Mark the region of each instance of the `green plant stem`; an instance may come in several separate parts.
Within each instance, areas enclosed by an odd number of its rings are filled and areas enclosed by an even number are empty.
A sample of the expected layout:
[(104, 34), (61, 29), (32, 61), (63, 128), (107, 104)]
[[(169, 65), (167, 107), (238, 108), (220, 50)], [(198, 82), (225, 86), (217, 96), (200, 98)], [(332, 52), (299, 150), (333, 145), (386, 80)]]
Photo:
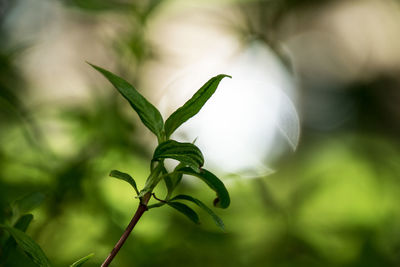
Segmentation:
[(147, 209), (147, 205), (151, 197), (151, 193), (147, 193), (141, 200), (141, 201), (133, 217), (121, 237), (112, 250), (101, 266), (102, 267), (107, 267), (112, 261), (123, 245), (131, 232), (139, 220)]
[(140, 190), (145, 194), (140, 198), (140, 204), (129, 224), (125, 230), (121, 237), (112, 250), (101, 266), (102, 267), (107, 267), (112, 261), (123, 245), (137, 223), (144, 213), (144, 212), (148, 210), (148, 203), (152, 195), (152, 191), (159, 181), (163, 178), (162, 171), (164, 168), (163, 161), (160, 161), (157, 166), (153, 168), (146, 182), (144, 189)]
[(164, 176), (160, 174), (162, 174), (163, 167), (164, 169), (163, 161), (162, 161), (158, 163), (158, 165), (153, 169), (152, 169), (151, 173), (146, 181), (144, 188), (140, 191), (139, 196), (140, 197), (145, 194), (150, 193), (152, 192), (155, 187), (160, 181)]

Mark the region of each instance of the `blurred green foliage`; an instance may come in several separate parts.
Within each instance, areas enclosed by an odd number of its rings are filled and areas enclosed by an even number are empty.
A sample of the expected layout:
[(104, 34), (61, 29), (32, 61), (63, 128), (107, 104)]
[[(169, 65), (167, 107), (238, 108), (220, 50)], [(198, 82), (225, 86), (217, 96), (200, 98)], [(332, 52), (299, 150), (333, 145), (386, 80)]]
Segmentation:
[[(400, 212), (398, 205), (400, 198), (400, 160), (398, 94), (399, 90), (398, 71), (388, 71), (366, 81), (356, 82), (335, 93), (326, 91), (325, 94), (338, 94), (352, 103), (356, 116), (341, 126), (330, 130), (320, 130), (303, 125), (302, 140), (297, 152), (281, 160), (277, 166), (278, 172), (266, 178), (248, 180), (226, 177), (232, 200), (231, 209), (220, 213), (226, 224), (226, 234), (216, 230), (211, 219), (205, 220), (199, 228), (177, 214), (164, 210), (146, 214), (116, 259), (115, 266), (159, 266), (344, 266), (400, 266)], [(0, 47), (0, 222), (15, 225), (24, 213), (18, 213), (13, 206), (19, 199), (33, 193), (45, 196), (41, 205), (32, 211), (33, 219), (26, 231), (42, 248), (54, 266), (67, 266), (78, 259), (94, 251), (95, 255), (84, 266), (99, 266), (127, 224), (137, 204), (127, 191), (131, 190), (122, 182), (107, 178), (110, 169), (116, 168), (134, 174), (138, 184), (143, 185), (148, 171), (149, 151), (141, 144), (142, 139), (131, 116), (124, 114), (125, 107), (114, 93), (94, 94), (88, 103), (64, 107), (51, 106), (56, 112), (46, 113), (44, 107), (28, 107), (25, 97), (31, 88), (20, 69), (18, 58), (23, 51), (10, 48), (2, 41)], [(137, 25), (131, 33), (115, 41), (117, 51), (128, 51), (137, 67), (156, 54), (144, 38), (146, 21), (161, 1), (65, 1), (66, 8), (77, 8), (93, 17), (99, 12), (126, 12)], [(265, 40), (270, 44), (279, 41), (273, 33), (280, 17), (304, 6), (322, 5), (324, 1), (241, 1), (241, 10), (253, 26), (248, 33), (269, 36)], [(4, 266), (35, 266), (17, 246), (5, 259), (5, 250), (0, 250), (0, 263)], [(201, 184), (185, 182), (180, 189), (202, 199), (213, 199)], [(0, 1), (0, 8), (7, 7), (1, 14), (0, 24), (13, 6), (12, 1)], [(54, 123), (62, 128), (61, 135), (53, 137), (45, 122)], [(62, 149), (53, 149), (50, 139), (68, 140)], [(0, 231), (0, 247), (10, 240), (6, 231)], [(8, 35), (2, 24), (0, 28), (0, 40), (6, 40)], [(270, 5), (277, 5), (278, 9), (270, 9)]]

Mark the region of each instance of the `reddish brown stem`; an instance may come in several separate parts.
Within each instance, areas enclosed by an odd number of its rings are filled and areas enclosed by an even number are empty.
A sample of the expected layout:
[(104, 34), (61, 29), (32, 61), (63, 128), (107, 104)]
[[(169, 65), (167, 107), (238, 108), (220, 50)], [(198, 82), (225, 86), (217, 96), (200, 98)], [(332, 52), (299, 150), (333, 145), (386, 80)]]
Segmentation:
[(102, 267), (107, 267), (112, 261), (121, 248), (131, 232), (141, 217), (147, 209), (147, 204), (151, 196), (150, 194), (144, 196), (139, 206), (129, 224), (125, 230), (123, 234), (110, 253), (101, 266)]

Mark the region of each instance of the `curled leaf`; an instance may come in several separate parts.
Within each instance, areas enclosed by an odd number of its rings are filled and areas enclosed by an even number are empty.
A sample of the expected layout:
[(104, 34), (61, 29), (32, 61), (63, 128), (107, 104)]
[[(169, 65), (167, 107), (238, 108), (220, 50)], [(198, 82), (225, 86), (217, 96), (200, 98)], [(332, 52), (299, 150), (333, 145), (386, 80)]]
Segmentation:
[(153, 156), (153, 161), (157, 161), (163, 159), (169, 158), (174, 159), (179, 161), (186, 166), (190, 166), (191, 168), (196, 169), (200, 168), (204, 163), (204, 158), (199, 148), (191, 143), (183, 143), (172, 140), (168, 140), (160, 144), (156, 149)]
[(227, 208), (230, 204), (230, 199), (229, 194), (227, 190), (221, 180), (208, 170), (202, 168), (199, 173), (188, 167), (187, 166), (176, 171), (197, 177), (199, 178), (207, 184), (210, 188), (216, 192), (217, 196), (217, 197), (214, 201), (214, 206), (222, 208)]

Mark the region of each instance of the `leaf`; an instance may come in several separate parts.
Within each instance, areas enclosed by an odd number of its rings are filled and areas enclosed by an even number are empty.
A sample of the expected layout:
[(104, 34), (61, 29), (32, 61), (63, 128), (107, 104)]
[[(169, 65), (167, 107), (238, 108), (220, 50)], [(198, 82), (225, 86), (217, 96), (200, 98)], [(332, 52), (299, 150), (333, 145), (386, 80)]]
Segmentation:
[(159, 111), (138, 92), (133, 86), (123, 79), (112, 73), (102, 68), (89, 63), (87, 63), (98, 71), (114, 85), (114, 86), (130, 104), (137, 113), (142, 121), (146, 127), (158, 137), (158, 141), (163, 139), (163, 130), (164, 124), (163, 119)]
[[(21, 216), (14, 225), (14, 229), (15, 228), (23, 232), (25, 232), (33, 219), (33, 215), (31, 214), (28, 214)], [(15, 248), (17, 245), (16, 241), (10, 236), (4, 244), (2, 254), (6, 259), (9, 254), (11, 250), (15, 249)]]
[[(182, 173), (177, 172), (173, 171), (172, 173), (168, 173), (166, 169), (164, 167), (164, 176), (165, 174), (164, 181), (167, 188), (167, 193), (166, 200), (168, 200), (171, 196), (174, 190), (181, 180), (183, 175)], [(180, 163), (176, 167), (175, 169), (177, 169), (185, 166), (181, 163)]]
[(131, 185), (137, 194), (138, 196), (139, 194), (139, 190), (138, 192), (137, 186), (135, 181), (129, 174), (122, 172), (121, 172), (117, 170), (112, 170), (109, 175), (110, 176), (127, 182)]
[(25, 232), (27, 229), (29, 225), (33, 219), (33, 215), (31, 214), (28, 214), (21, 216), (14, 225), (14, 228), (21, 230), (23, 232)]
[(165, 169), (163, 163), (157, 163), (157, 166), (153, 168), (148, 178), (147, 179), (145, 184), (142, 190), (140, 191), (138, 196), (136, 197), (140, 198), (144, 197), (146, 194), (151, 193), (154, 188), (167, 174), (163, 173)]
[(184, 105), (179, 108), (166, 120), (165, 125), (165, 132), (167, 140), (173, 132), (181, 125), (189, 119), (198, 113), (203, 106), (214, 93), (216, 90), (220, 82), (223, 78), (227, 77), (231, 78), (232, 77), (224, 74), (220, 74), (212, 78), (203, 85)]
[(170, 175), (166, 175), (164, 178), (164, 181), (167, 188), (167, 199), (171, 195), (174, 189), (174, 186), (172, 181)]
[(182, 213), (186, 216), (192, 221), (197, 224), (199, 224), (199, 218), (196, 212), (188, 206), (182, 203), (178, 202), (169, 202), (166, 204), (173, 208)]
[(182, 179), (183, 175), (182, 172), (176, 172), (176, 170), (180, 170), (178, 169), (185, 167), (182, 163), (178, 164), (170, 176), (171, 177), (171, 181), (172, 181), (174, 189), (178, 184), (179, 184)]
[(169, 158), (177, 160), (184, 164), (184, 165), (189, 166), (194, 169), (200, 168), (204, 163), (204, 159), (200, 149), (196, 146), (190, 143), (181, 143), (173, 140), (169, 140), (160, 144), (156, 149), (153, 156), (153, 161), (157, 161), (161, 159)]
[(210, 188), (216, 192), (217, 196), (217, 197), (214, 201), (214, 206), (222, 208), (227, 208), (230, 204), (230, 199), (229, 194), (227, 190), (221, 180), (218, 179), (214, 174), (209, 171), (205, 169), (200, 169), (200, 172), (197, 172), (192, 169), (188, 167), (184, 167), (176, 171), (186, 174), (198, 177), (199, 178), (205, 182)]
[(7, 230), (15, 240), (20, 248), (38, 265), (42, 267), (49, 267), (51, 266), (49, 261), (39, 245), (34, 242), (31, 237), (28, 236), (28, 235), (21, 231), (15, 228), (6, 226), (4, 225), (0, 225), (3, 229)]
[(39, 192), (35, 192), (29, 194), (22, 198), (14, 202), (15, 207), (19, 212), (20, 214), (24, 214), (28, 212), (29, 212), (37, 207), (42, 203), (45, 198), (44, 194)]
[(79, 267), (81, 266), (91, 258), (94, 256), (94, 253), (92, 253), (82, 258), (70, 265), (70, 267)]
[(207, 207), (204, 203), (197, 199), (187, 195), (178, 195), (173, 198), (169, 201), (180, 200), (185, 200), (190, 201), (194, 203), (201, 208), (207, 212), (212, 218), (217, 226), (221, 228), (223, 230), (225, 230), (224, 225), (224, 224), (221, 218), (216, 215), (211, 209)]
[(175, 188), (179, 183), (182, 179), (183, 175), (182, 173), (172, 173), (171, 176), (171, 180), (173, 184), (173, 188)]

